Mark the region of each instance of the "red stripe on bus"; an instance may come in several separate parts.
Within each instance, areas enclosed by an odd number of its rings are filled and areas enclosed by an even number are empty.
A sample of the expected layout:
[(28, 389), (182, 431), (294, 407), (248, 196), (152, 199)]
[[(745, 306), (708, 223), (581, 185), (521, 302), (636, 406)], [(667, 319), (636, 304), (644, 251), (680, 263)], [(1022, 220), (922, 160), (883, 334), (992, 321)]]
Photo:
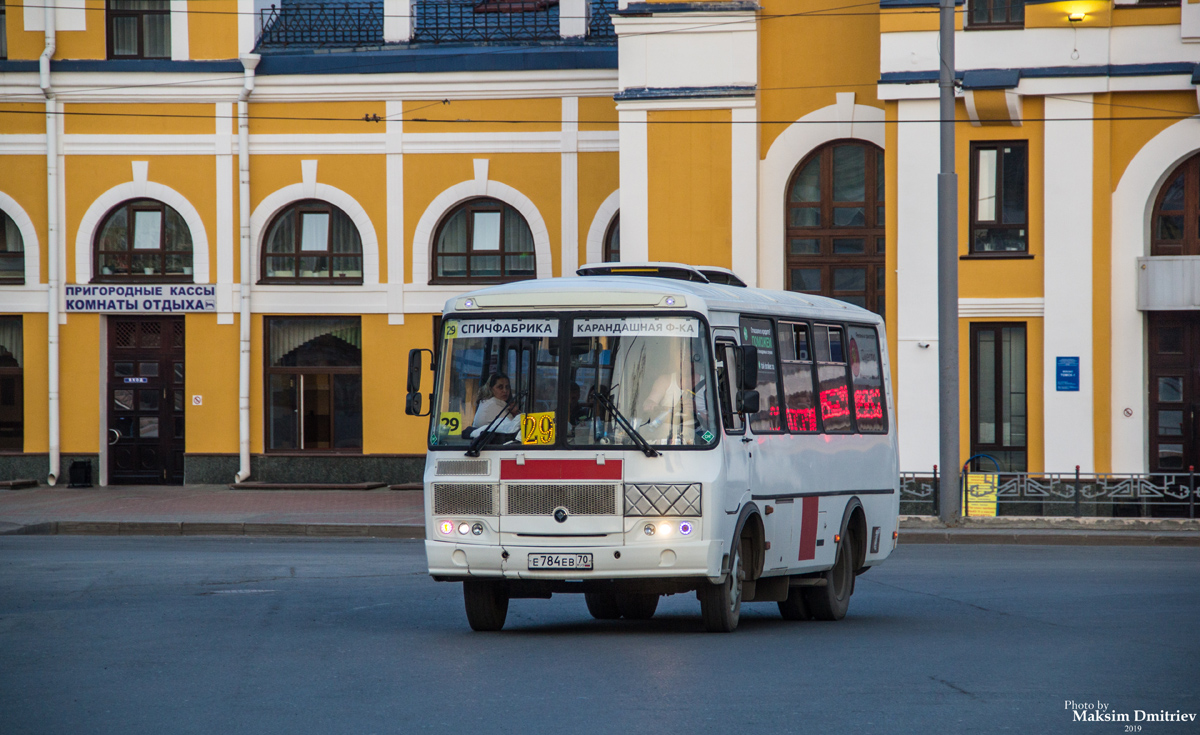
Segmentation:
[(545, 460), (527, 459), (523, 465), (518, 464), (516, 460), (501, 460), (501, 480), (620, 480), (622, 476), (622, 462), (610, 460), (601, 466), (594, 460)]
[(798, 560), (814, 560), (815, 552), (817, 535), (819, 498), (814, 496), (803, 497), (801, 515), (801, 529)]

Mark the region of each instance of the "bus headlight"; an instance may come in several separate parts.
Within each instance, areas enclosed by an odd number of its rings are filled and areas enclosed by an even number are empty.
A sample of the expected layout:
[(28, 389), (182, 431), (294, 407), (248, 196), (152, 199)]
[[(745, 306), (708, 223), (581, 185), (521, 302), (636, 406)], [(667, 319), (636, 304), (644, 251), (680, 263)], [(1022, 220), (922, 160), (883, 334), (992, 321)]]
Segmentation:
[(680, 522), (679, 528), (680, 534), (684, 536), (687, 536), (691, 534), (693, 530), (693, 526), (691, 522), (687, 521)]
[(454, 522), (447, 520), (443, 520), (439, 525), (440, 532), (444, 535), (451, 535), (454, 530)]

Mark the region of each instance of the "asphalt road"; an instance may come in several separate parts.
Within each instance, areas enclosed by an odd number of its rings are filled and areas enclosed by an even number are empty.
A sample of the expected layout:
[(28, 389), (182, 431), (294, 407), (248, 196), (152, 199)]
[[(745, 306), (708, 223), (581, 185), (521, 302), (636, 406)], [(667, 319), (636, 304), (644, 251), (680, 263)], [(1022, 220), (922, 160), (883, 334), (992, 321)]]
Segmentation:
[[(859, 578), (848, 618), (838, 623), (782, 622), (773, 603), (747, 604), (737, 633), (704, 634), (694, 595), (665, 597), (654, 620), (642, 623), (593, 621), (579, 595), (512, 602), (505, 632), (473, 634), (465, 622), (459, 585), (433, 583), (425, 574), (423, 547), (413, 541), (85, 537), (0, 537), (0, 733), (710, 733), (779, 732), (1122, 733), (1124, 724), (1075, 722), (1064, 701), (1105, 702), (1112, 712), (1200, 712), (1200, 548), (969, 546), (902, 546), (888, 563)], [(1141, 722), (1143, 733), (1200, 733), (1199, 723)]]

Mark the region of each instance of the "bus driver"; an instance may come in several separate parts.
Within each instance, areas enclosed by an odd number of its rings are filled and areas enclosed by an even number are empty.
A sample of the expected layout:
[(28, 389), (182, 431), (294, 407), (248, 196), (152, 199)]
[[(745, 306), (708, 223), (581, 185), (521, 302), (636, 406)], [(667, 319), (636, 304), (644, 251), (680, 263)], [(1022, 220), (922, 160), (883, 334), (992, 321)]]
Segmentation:
[(491, 375), (485, 385), (484, 397), (477, 406), (472, 423), (472, 429), (485, 428), (503, 412), (507, 415), (500, 422), (496, 430), (501, 432), (512, 433), (517, 431), (517, 426), (508, 429), (508, 424), (512, 423), (519, 413), (516, 401), (511, 400), (511, 387), (509, 378), (502, 373), (497, 372)]

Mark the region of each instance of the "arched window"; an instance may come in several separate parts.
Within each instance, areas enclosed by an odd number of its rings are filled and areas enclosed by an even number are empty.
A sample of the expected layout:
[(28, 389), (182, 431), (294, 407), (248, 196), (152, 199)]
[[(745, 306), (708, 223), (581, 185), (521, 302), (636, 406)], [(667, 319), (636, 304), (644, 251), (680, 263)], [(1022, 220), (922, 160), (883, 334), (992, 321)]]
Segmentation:
[(23, 238), (13, 219), (6, 213), (0, 210), (0, 284), (20, 284), (24, 282), (24, 255)]
[(510, 205), (493, 199), (477, 198), (459, 205), (442, 220), (437, 232), (434, 251), (435, 266), (433, 283), (458, 283), (462, 282), (493, 283), (534, 278), (536, 274), (536, 262), (532, 232), (524, 217)]
[(832, 142), (815, 151), (798, 166), (788, 186), (786, 211), (788, 289), (795, 291), (830, 296), (883, 314), (885, 309), (884, 153), (881, 149), (869, 143), (848, 140)]
[(607, 230), (604, 238), (603, 247), (603, 262), (620, 262), (620, 216), (618, 212), (614, 217)]
[(1200, 255), (1200, 182), (1200, 154), (1196, 154), (1182, 163), (1168, 176), (1155, 204), (1152, 221), (1152, 255), (1158, 256), (1179, 255)]
[(148, 199), (138, 199), (124, 202), (113, 209), (106, 215), (99, 229), (95, 244), (96, 252), (94, 280), (99, 282), (136, 279), (162, 281), (191, 281), (193, 259), (191, 234), (185, 222), (176, 210), (159, 201)]
[(332, 283), (350, 285), (362, 283), (363, 275), (362, 243), (359, 233), (349, 216), (337, 207), (319, 200), (306, 200), (292, 204), (277, 215), (268, 228), (262, 259), (260, 283), (292, 283), (324, 280)]

